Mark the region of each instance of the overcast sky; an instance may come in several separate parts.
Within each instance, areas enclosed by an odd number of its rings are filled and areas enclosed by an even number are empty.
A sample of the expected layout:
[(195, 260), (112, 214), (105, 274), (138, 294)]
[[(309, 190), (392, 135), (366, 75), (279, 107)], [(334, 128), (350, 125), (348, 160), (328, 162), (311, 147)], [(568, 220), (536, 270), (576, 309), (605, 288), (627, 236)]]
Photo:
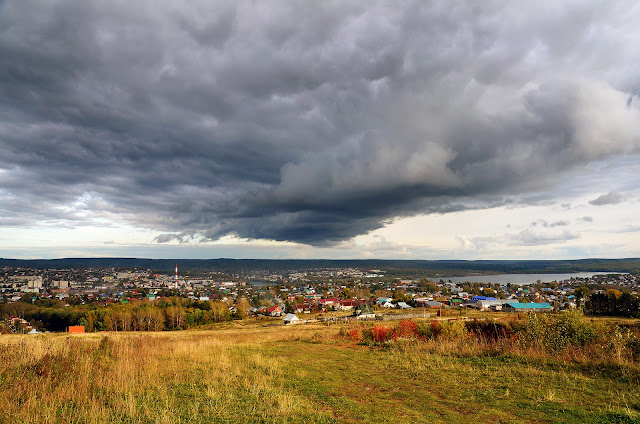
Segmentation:
[(635, 1), (344, 1), (230, 1), (0, 0), (0, 256), (12, 258), (86, 256), (289, 258), (413, 258), (435, 259), (640, 257), (640, 4)]

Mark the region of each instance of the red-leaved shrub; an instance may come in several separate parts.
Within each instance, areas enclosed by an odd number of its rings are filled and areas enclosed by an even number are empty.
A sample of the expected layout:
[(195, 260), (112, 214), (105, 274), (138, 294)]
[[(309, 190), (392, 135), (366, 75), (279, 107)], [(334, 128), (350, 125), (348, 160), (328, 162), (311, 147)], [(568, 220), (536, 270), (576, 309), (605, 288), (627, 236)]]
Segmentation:
[(409, 320), (403, 320), (399, 323), (397, 331), (399, 337), (406, 338), (414, 338), (418, 336), (418, 324), (412, 320), (408, 319)]
[(350, 330), (349, 329), (349, 334), (353, 341), (360, 342), (362, 341), (362, 336), (361, 329), (359, 328), (354, 328)]
[(372, 337), (374, 342), (379, 344), (387, 342), (395, 338), (395, 333), (392, 328), (384, 326), (376, 326), (374, 325), (371, 329)]

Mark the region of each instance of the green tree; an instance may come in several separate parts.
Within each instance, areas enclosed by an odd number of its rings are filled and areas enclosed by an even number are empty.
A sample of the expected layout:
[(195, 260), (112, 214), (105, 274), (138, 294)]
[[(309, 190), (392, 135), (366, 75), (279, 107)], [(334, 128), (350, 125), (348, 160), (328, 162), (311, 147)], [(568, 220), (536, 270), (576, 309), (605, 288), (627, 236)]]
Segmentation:
[(354, 297), (354, 291), (351, 289), (347, 287), (344, 287), (340, 292), (340, 297), (344, 299), (350, 299)]
[(402, 301), (403, 302), (407, 302), (411, 300), (411, 297), (404, 292), (404, 291), (400, 289), (396, 289), (393, 293), (393, 300), (394, 302), (398, 302)]
[(583, 299), (584, 299), (588, 296), (590, 292), (589, 288), (585, 286), (580, 286), (582, 287), (579, 287), (574, 290), (574, 294), (576, 301), (577, 306), (580, 307), (582, 304)]
[(249, 315), (249, 311), (251, 306), (250, 303), (246, 297), (241, 297), (237, 300), (236, 305), (236, 309), (238, 313), (242, 319), (248, 316)]

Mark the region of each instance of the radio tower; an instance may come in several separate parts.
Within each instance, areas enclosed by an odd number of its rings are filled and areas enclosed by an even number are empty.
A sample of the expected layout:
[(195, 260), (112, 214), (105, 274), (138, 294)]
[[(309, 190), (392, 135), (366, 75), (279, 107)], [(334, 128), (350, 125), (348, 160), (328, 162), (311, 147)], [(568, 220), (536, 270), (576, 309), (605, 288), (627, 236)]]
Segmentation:
[(177, 286), (178, 283), (178, 266), (176, 263), (175, 272), (175, 282)]

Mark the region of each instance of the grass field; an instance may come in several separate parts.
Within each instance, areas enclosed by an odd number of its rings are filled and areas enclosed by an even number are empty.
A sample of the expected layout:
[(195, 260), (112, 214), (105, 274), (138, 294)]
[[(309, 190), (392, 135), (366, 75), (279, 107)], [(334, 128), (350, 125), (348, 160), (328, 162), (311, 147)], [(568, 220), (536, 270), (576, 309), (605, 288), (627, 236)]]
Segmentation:
[(0, 423), (236, 423), (413, 423), (485, 422), (490, 423), (640, 423), (640, 368), (636, 362), (584, 358), (570, 359), (532, 352), (528, 354), (502, 353), (489, 350), (462, 349), (452, 341), (398, 342), (386, 347), (359, 345), (341, 332), (339, 326), (317, 326), (265, 327), (233, 324), (210, 330), (150, 333), (48, 334), (33, 336), (0, 336)]

